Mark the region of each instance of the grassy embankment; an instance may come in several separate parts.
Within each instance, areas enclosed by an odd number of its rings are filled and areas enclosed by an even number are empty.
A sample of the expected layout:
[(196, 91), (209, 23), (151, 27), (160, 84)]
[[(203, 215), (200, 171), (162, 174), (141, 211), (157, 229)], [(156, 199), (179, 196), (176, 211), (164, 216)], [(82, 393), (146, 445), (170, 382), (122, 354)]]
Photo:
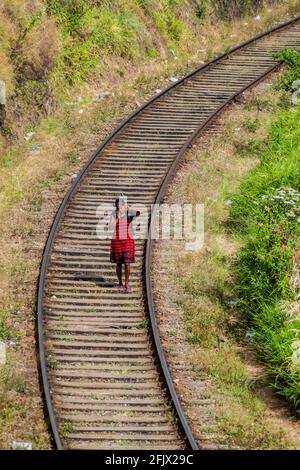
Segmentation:
[[(297, 12), (299, 1), (253, 0), (245, 2), (234, 0), (201, 1), (193, 0), (105, 0), (100, 2), (93, 0), (30, 0), (23, 2), (17, 0), (2, 0), (0, 8), (0, 78), (6, 82), (8, 101), (6, 122), (2, 133), (11, 138), (23, 136), (24, 130), (30, 130), (44, 117), (56, 110), (61, 110), (68, 99), (72, 100), (76, 92), (84, 92), (84, 104), (90, 103), (97, 93), (98, 87), (116, 84), (126, 78), (140, 74), (143, 67), (148, 69), (177, 61), (186, 63), (189, 56), (197, 54), (193, 61), (207, 59), (222, 51), (215, 48), (218, 40), (223, 51), (240, 37), (258, 32), (279, 19), (283, 20), (286, 14)], [(233, 29), (230, 21), (243, 18)], [(258, 21), (253, 17), (260, 8)], [(140, 79), (145, 80), (147, 75), (144, 71)]]
[[(291, 104), (275, 117), (266, 140), (252, 151), (261, 162), (247, 177), (242, 183), (239, 193), (234, 197), (231, 212), (231, 221), (235, 231), (241, 238), (243, 246), (238, 256), (235, 266), (237, 289), (240, 307), (243, 313), (243, 322), (250, 327), (258, 354), (265, 362), (276, 392), (287, 399), (295, 410), (300, 414), (300, 308), (299, 299), (300, 280), (299, 276), (300, 244), (300, 106)], [(288, 65), (287, 75), (277, 84), (278, 88), (292, 89), (292, 84), (296, 79), (300, 80), (300, 54), (286, 50), (282, 55)]]
[[(299, 266), (300, 136), (299, 125), (300, 109), (291, 102), (290, 84), (300, 73), (293, 67), (274, 88), (259, 94), (253, 93), (241, 109), (233, 109), (226, 118), (225, 130), (204, 148), (192, 153), (171, 189), (168, 202), (205, 203), (205, 248), (198, 253), (184, 252), (184, 247), (164, 244), (164, 263), (160, 268), (160, 277), (164, 270), (169, 285), (174, 286), (173, 295), (178, 292), (178, 304), (186, 329), (186, 338), (190, 346), (189, 360), (198, 377), (209, 383), (213, 412), (216, 418), (216, 432), (220, 442), (228, 447), (258, 449), (300, 448), (300, 440), (292, 418), (282, 404), (271, 402), (267, 397), (271, 375), (275, 390), (288, 399), (295, 409), (299, 409), (299, 296)], [(265, 369), (253, 359), (254, 352), (264, 361)], [(176, 345), (171, 345), (172, 355), (177, 356)], [(171, 331), (167, 334), (170, 338), (177, 332)], [(291, 58), (290, 54), (285, 53), (283, 57)], [(173, 252), (180, 253), (173, 259)]]
[[(248, 1), (247, 12), (236, 8), (236, 2), (210, 2), (201, 3), (185, 1), (183, 7), (181, 1), (111, 1), (101, 2), (80, 0), (63, 2), (56, 0), (20, 2), (16, 0), (2, 0), (0, 8), (0, 78), (7, 82), (7, 115), (0, 139), (0, 194), (1, 260), (0, 283), (1, 294), (0, 313), (0, 338), (7, 345), (7, 364), (1, 368), (0, 391), (0, 447), (8, 448), (12, 439), (32, 440), (35, 449), (49, 447), (49, 438), (45, 429), (37, 379), (34, 347), (35, 289), (42, 247), (53, 215), (71, 178), (111, 127), (156, 89), (169, 84), (168, 77), (185, 73), (193, 67), (280, 20), (299, 9), (299, 1), (279, 2), (253, 2), (261, 8), (256, 13)], [(104, 91), (115, 93), (94, 103), (95, 96)], [(23, 135), (28, 132), (35, 132), (31, 140), (25, 141)], [(261, 20), (254, 19), (256, 14), (260, 14)], [(262, 5), (274, 3), (272, 7)]]

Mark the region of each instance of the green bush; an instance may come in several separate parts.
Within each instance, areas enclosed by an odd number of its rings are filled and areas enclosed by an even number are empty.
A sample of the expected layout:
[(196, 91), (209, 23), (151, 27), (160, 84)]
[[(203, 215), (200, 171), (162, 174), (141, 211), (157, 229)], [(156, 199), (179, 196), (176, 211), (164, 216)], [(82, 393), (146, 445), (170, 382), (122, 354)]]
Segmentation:
[(164, 10), (163, 12), (159, 12), (159, 11), (154, 14), (154, 21), (156, 26), (161, 33), (168, 39), (175, 42), (179, 42), (182, 36), (185, 29), (183, 23), (179, 17), (173, 12), (168, 10)]
[[(84, 80), (90, 73), (99, 67), (101, 57), (108, 55), (125, 57), (129, 59), (135, 59), (140, 53), (139, 35), (141, 28), (139, 19), (135, 14), (130, 11), (120, 12), (116, 13), (110, 10), (95, 8), (87, 10), (78, 1), (78, 10), (74, 8), (60, 11), (59, 20), (63, 23), (64, 27), (62, 35), (62, 46), (59, 53), (53, 73), (57, 83), (63, 83), (65, 79), (69, 85), (77, 84)], [(51, 0), (57, 5), (59, 0)]]
[(286, 49), (274, 55), (275, 58), (282, 61), (286, 64), (287, 68), (287, 72), (284, 77), (279, 80), (276, 86), (277, 89), (282, 89), (288, 91), (294, 90), (293, 86), (293, 82), (300, 79), (300, 53), (294, 50)]
[(99, 61), (96, 56), (92, 52), (93, 44), (88, 41), (82, 43), (78, 42), (71, 38), (66, 38), (63, 43), (63, 48), (61, 49), (57, 58), (56, 65), (52, 73), (52, 76), (57, 84), (61, 86), (62, 84), (71, 86), (82, 82), (86, 77), (88, 73), (95, 69)]
[(199, 19), (203, 19), (204, 18), (208, 15), (210, 7), (210, 0), (202, 0), (200, 4), (196, 6), (196, 15)]
[(48, 13), (56, 17), (58, 21), (63, 27), (66, 31), (72, 35), (76, 34), (79, 28), (83, 26), (82, 20), (85, 14), (89, 7), (88, 1), (84, 0), (46, 0), (47, 9)]
[(139, 47), (138, 36), (141, 29), (139, 19), (134, 13), (127, 11), (116, 14), (108, 10), (105, 9), (99, 12), (95, 10), (90, 12), (85, 16), (86, 30), (91, 41), (103, 51), (110, 54), (126, 56), (130, 58), (135, 57), (139, 51)]

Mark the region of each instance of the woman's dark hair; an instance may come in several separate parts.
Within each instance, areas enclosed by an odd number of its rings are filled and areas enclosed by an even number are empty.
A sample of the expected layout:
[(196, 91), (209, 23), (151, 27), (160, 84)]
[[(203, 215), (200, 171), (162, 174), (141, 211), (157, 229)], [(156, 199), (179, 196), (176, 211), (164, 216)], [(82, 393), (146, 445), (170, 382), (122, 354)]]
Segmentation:
[(115, 201), (115, 205), (117, 208), (121, 205), (125, 205), (125, 201), (124, 198), (118, 197)]

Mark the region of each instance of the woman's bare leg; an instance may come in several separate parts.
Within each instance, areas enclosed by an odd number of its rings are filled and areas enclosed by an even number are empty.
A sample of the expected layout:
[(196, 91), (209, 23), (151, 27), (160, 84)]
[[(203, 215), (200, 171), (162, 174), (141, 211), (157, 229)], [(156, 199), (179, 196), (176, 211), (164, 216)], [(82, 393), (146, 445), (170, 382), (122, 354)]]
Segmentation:
[(126, 289), (129, 283), (130, 271), (130, 264), (125, 264), (125, 285)]
[(119, 283), (119, 286), (122, 286), (122, 264), (116, 264), (116, 271)]

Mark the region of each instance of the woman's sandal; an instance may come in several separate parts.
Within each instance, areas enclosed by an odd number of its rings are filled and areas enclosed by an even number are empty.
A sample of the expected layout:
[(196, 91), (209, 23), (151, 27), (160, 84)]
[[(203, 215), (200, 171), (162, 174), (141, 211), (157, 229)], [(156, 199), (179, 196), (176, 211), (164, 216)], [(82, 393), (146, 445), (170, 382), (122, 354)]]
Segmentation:
[(118, 292), (124, 292), (126, 290), (125, 286), (121, 285), (117, 285), (116, 288)]
[(132, 293), (133, 291), (132, 287), (128, 286), (125, 286), (125, 289), (127, 293)]

